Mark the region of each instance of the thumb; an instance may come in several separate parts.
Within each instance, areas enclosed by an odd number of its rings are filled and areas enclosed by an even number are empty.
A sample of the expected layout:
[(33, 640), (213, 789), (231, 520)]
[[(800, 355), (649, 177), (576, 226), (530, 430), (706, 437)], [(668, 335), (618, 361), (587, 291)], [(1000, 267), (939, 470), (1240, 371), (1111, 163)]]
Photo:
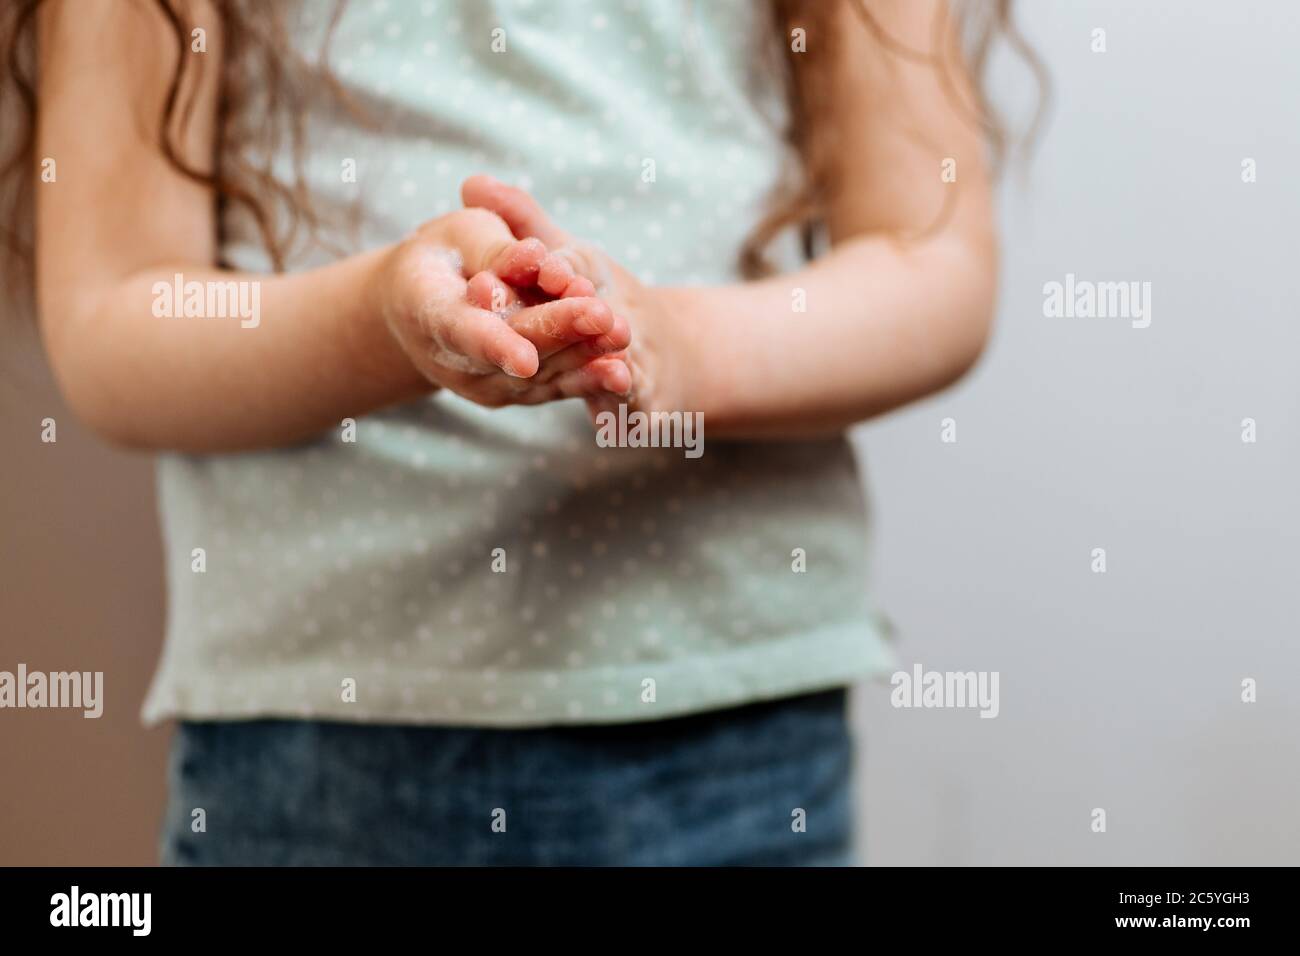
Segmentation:
[(517, 239), (538, 238), (550, 249), (556, 249), (570, 244), (570, 237), (552, 221), (533, 197), (525, 191), (508, 185), (490, 176), (479, 174), (464, 180), (461, 189), (462, 202), (467, 207), (480, 207), (492, 211), (503, 219)]

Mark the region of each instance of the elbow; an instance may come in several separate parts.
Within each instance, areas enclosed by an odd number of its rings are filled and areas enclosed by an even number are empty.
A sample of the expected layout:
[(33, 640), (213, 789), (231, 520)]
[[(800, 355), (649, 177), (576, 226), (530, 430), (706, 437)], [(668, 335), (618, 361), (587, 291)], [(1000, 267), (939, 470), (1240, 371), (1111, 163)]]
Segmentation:
[(952, 360), (950, 384), (957, 382), (973, 370), (986, 350), (991, 339), (996, 311), (996, 299), (991, 284), (987, 296), (972, 304), (970, 313), (963, 317), (961, 333), (957, 339)]
[(157, 450), (139, 429), (132, 416), (121, 404), (113, 401), (104, 393), (104, 389), (92, 383), (91, 374), (87, 374), (83, 364), (66, 356), (56, 358), (51, 354), (50, 364), (63, 401), (79, 423), (97, 438), (109, 445), (125, 451), (148, 452)]
[(134, 413), (119, 384), (114, 382), (106, 351), (89, 330), (94, 326), (41, 309), (40, 324), (46, 358), (63, 402), (81, 425), (105, 443), (123, 450), (147, 452), (157, 450), (140, 429), (139, 416)]
[(93, 417), (73, 409), (79, 420), (99, 439), (106, 444), (123, 451), (144, 454), (156, 453), (166, 449), (119, 416), (103, 414)]
[(976, 245), (965, 244), (949, 256), (945, 270), (952, 280), (952, 295), (947, 301), (946, 347), (937, 349), (934, 354), (941, 359), (935, 367), (936, 390), (948, 387), (964, 378), (977, 364), (991, 340), (997, 307), (998, 266), (995, 243), (991, 240)]

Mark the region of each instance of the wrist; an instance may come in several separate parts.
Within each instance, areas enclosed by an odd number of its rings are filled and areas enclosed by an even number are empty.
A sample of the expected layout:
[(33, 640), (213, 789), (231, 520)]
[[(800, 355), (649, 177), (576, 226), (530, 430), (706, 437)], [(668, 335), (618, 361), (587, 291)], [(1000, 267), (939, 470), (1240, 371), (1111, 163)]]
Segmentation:
[(733, 386), (735, 348), (731, 346), (720, 348), (712, 344), (733, 339), (722, 331), (723, 316), (719, 314), (711, 289), (700, 287), (659, 288), (663, 310), (669, 325), (666, 358), (670, 366), (668, 370), (674, 384), (671, 395), (665, 396), (673, 409), (703, 413), (706, 424), (725, 413), (725, 400)]

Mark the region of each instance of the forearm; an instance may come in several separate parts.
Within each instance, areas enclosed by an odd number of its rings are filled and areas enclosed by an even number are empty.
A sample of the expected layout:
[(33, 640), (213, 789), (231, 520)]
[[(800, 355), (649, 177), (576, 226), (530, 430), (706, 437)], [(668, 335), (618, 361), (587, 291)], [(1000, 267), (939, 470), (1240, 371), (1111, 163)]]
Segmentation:
[[(311, 272), (273, 276), (226, 272), (207, 266), (161, 265), (127, 277), (42, 303), (43, 331), (55, 373), (71, 406), (92, 428), (117, 443), (140, 448), (193, 452), (238, 451), (291, 443), (388, 404), (417, 397), (430, 388), (390, 336), (372, 298), (372, 277), (382, 251), (350, 258)], [(257, 301), (258, 320), (237, 315), (228, 301), (225, 316), (186, 317), (185, 300), (167, 303), (159, 284), (174, 287), (177, 273), (185, 283), (257, 283), (255, 296), (246, 285), (244, 305)]]
[[(993, 248), (944, 238), (903, 245), (880, 235), (851, 240), (803, 270), (741, 285), (668, 291), (691, 331), (687, 352), (692, 410), (703, 410), (707, 428), (719, 438), (806, 438), (829, 434), (939, 390), (959, 378), (980, 355), (990, 327), (995, 289)], [(722, 351), (711, 343), (728, 342)]]

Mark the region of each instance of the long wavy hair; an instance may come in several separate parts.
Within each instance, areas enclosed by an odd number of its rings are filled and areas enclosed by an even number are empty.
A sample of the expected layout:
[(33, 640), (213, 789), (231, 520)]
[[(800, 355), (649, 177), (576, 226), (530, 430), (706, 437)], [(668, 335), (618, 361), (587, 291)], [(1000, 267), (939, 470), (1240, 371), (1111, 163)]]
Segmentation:
[[(169, 24), (178, 54), (156, 135), (160, 151), (177, 171), (210, 189), (219, 204), (237, 204), (250, 212), (275, 270), (283, 271), (290, 247), (305, 234), (316, 234), (322, 222), (302, 174), (306, 152), (303, 117), (306, 91), (287, 80), (295, 68), (308, 65), (292, 41), (288, 22), (292, 4), (275, 0), (209, 0), (222, 25), (224, 55), (219, 66), (218, 145), (211, 170), (187, 165), (178, 146), (189, 118), (187, 70), (201, 69), (208, 58), (187, 56), (192, 36), (184, 0), (150, 0)], [(776, 187), (766, 209), (740, 250), (741, 273), (752, 278), (770, 272), (764, 252), (777, 235), (794, 226), (807, 238), (821, 220), (831, 187), (835, 123), (818, 112), (830, 79), (825, 68), (832, 57), (796, 55), (787, 39), (797, 26), (823, 54), (837, 43), (833, 23), (842, 2), (850, 4), (861, 26), (888, 55), (933, 66), (959, 114), (983, 133), (996, 167), (1000, 167), (1009, 143), (1004, 127), (984, 92), (984, 75), (996, 42), (1002, 40), (1029, 65), (1039, 86), (1039, 111), (1022, 142), (1031, 141), (1046, 102), (1047, 71), (1014, 25), (1011, 0), (972, 0), (956, 15), (939, 5), (930, 50), (912, 49), (890, 36), (871, 13), (869, 0), (767, 0), (776, 62), (789, 102), (788, 121), (782, 135), (799, 162)], [(45, 0), (7, 0), (0, 14), (0, 257), (9, 292), (17, 303), (30, 297), (35, 126), (39, 108), (34, 32), (37, 11)], [(365, 121), (328, 70), (328, 42), (348, 0), (319, 0), (332, 3), (327, 39), (313, 68), (321, 74), (329, 90)], [(976, 80), (975, 103), (959, 95), (960, 82), (950, 74), (954, 51), (941, 49), (945, 36), (965, 45), (964, 58)], [(293, 175), (287, 181), (273, 173), (270, 157), (286, 142), (293, 157)], [(240, 146), (254, 138), (260, 148), (246, 151)]]

